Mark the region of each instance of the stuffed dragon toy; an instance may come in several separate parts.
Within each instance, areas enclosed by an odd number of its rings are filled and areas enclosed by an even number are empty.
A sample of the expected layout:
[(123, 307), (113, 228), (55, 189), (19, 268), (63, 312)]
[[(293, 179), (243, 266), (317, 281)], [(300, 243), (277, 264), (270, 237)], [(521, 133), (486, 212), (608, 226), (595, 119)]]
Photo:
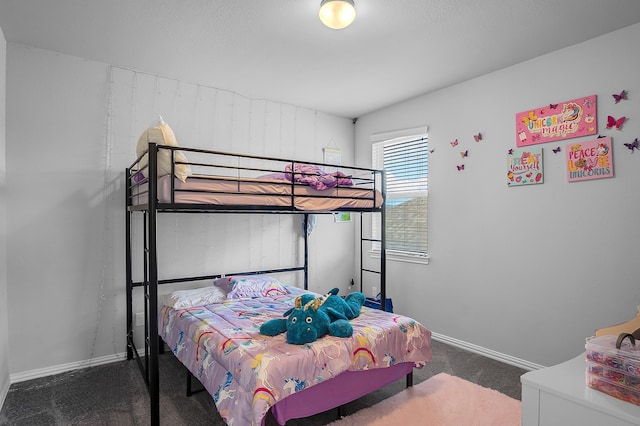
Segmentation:
[(350, 337), (353, 333), (353, 328), (349, 320), (358, 317), (365, 300), (364, 294), (360, 292), (352, 292), (344, 298), (337, 296), (339, 289), (335, 288), (320, 298), (312, 294), (304, 294), (296, 298), (294, 307), (285, 312), (283, 316), (289, 318), (280, 318), (272, 319), (262, 324), (260, 328), (260, 333), (269, 336), (274, 336), (286, 332), (286, 339), (288, 343), (301, 345), (312, 342), (327, 334), (337, 337)]

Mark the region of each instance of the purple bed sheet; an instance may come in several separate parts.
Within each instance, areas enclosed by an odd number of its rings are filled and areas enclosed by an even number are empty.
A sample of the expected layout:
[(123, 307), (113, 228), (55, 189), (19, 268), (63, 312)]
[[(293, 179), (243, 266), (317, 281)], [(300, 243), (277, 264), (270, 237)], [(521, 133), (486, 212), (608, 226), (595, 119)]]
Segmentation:
[[(414, 367), (420, 367), (431, 360), (431, 332), (420, 323), (408, 317), (364, 307), (359, 317), (351, 320), (354, 330), (352, 338), (338, 338), (326, 336), (310, 344), (300, 345), (287, 344), (284, 334), (272, 338), (259, 334), (259, 326), (269, 319), (278, 318), (293, 305), (295, 297), (302, 293), (300, 289), (287, 286), (291, 294), (251, 299), (229, 299), (222, 303), (180, 310), (162, 306), (159, 312), (159, 333), (178, 359), (197, 377), (213, 398), (221, 417), (230, 425), (260, 425), (271, 407), (275, 405), (274, 414), (280, 423), (298, 415), (305, 416), (331, 408), (316, 407), (317, 411), (292, 404), (287, 408), (286, 400), (303, 402), (302, 393), (322, 383), (317, 389), (323, 393), (331, 392), (330, 380), (341, 386), (353, 381), (362, 391), (349, 391), (356, 398), (397, 379)], [(365, 380), (354, 381), (349, 375), (364, 372), (361, 377), (370, 377), (373, 387)], [(349, 402), (336, 395), (335, 404)]]

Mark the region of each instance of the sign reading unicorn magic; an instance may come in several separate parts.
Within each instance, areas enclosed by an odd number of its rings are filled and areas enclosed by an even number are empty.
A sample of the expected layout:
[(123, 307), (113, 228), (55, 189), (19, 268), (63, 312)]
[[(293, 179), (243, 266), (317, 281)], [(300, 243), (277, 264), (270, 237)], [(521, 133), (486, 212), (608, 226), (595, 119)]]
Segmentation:
[(589, 135), (597, 134), (597, 115), (596, 94), (585, 97), (526, 111), (516, 114), (516, 146), (520, 147)]

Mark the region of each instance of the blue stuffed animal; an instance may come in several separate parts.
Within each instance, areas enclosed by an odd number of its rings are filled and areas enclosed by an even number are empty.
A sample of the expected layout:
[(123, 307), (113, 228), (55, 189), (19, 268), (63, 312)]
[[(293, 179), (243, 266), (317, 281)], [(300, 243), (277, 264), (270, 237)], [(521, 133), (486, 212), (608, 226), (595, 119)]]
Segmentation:
[(350, 337), (353, 333), (353, 328), (349, 320), (358, 317), (365, 300), (364, 294), (360, 292), (352, 292), (344, 298), (337, 296), (339, 289), (335, 288), (320, 298), (312, 294), (304, 294), (296, 298), (294, 306), (282, 315), (287, 319), (272, 319), (262, 324), (260, 328), (260, 333), (269, 336), (274, 336), (286, 332), (287, 342), (293, 344), (303, 344), (312, 342), (327, 334), (337, 337)]

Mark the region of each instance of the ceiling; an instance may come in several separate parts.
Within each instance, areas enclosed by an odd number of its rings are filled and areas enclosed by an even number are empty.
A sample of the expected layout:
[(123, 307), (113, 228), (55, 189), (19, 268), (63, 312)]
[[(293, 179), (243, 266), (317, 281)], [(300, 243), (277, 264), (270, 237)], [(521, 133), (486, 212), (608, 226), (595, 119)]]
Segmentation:
[(355, 0), (357, 16), (353, 25), (343, 30), (330, 30), (318, 21), (319, 0), (0, 0), (0, 26), (8, 43), (18, 43), (234, 92), (252, 99), (265, 99), (318, 110), (343, 117), (354, 118), (393, 103), (464, 81), (595, 37), (640, 22), (640, 0)]

